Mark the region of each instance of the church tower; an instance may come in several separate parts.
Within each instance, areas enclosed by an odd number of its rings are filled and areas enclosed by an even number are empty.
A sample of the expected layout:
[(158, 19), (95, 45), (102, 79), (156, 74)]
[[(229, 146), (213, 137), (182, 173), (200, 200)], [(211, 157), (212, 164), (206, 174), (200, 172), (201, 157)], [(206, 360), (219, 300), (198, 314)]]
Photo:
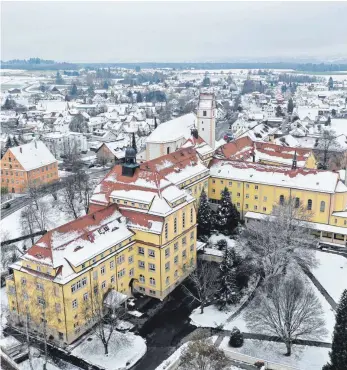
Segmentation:
[(212, 93), (200, 93), (197, 114), (197, 126), (199, 135), (205, 142), (211, 146), (211, 148), (215, 149), (215, 128), (216, 110), (216, 106), (215, 95)]

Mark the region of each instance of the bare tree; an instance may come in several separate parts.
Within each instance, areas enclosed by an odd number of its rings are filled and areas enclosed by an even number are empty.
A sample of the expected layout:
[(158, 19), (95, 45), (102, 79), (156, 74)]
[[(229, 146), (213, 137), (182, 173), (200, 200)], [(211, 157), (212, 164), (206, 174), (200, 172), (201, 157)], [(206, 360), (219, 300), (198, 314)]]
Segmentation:
[(73, 171), (77, 171), (81, 169), (82, 165), (81, 157), (81, 153), (76, 142), (76, 141), (68, 139), (68, 140), (64, 141), (63, 148), (63, 154), (64, 162), (65, 166), (69, 167)]
[(195, 300), (200, 303), (201, 314), (203, 314), (206, 304), (211, 300), (215, 293), (217, 288), (218, 269), (211, 263), (200, 261), (197, 262), (197, 267), (189, 276), (187, 283), (183, 283), (182, 287), (187, 295), (189, 297), (193, 300)]
[(48, 215), (48, 210), (46, 202), (40, 201), (38, 203), (38, 209), (33, 213), (34, 219), (35, 219), (37, 228), (41, 231), (43, 231), (47, 229)]
[[(24, 234), (24, 235), (33, 234), (36, 230), (37, 225), (36, 224), (36, 218), (35, 214), (36, 210), (32, 203), (30, 203), (30, 204), (23, 208), (21, 212), (22, 226), (22, 230)], [(35, 237), (31, 236), (31, 241), (33, 245), (34, 243), (34, 238)]]
[[(106, 356), (109, 352), (109, 344), (112, 338), (119, 340), (114, 335), (120, 319), (124, 314), (124, 310), (121, 306), (122, 301), (121, 298), (122, 295), (114, 290), (110, 290), (105, 294), (99, 289), (94, 290), (93, 298), (85, 301), (84, 300), (83, 309), (83, 316), (86, 321), (96, 323), (92, 328), (94, 335), (102, 342)], [(121, 342), (116, 344), (120, 346), (125, 344), (126, 338), (122, 336)]]
[(335, 132), (332, 130), (325, 130), (321, 133), (321, 137), (317, 140), (315, 148), (316, 149), (320, 155), (321, 159), (321, 165), (323, 169), (327, 169), (329, 158), (337, 151), (341, 151), (341, 148), (337, 140), (337, 136)]
[(68, 214), (73, 216), (76, 220), (78, 218), (81, 210), (81, 204), (75, 182), (75, 176), (70, 176), (72, 177), (68, 177), (65, 181), (65, 185), (61, 191), (62, 195), (62, 206), (63, 206), (62, 210)]
[(39, 209), (39, 200), (42, 195), (42, 186), (41, 182), (39, 182), (29, 181), (27, 191), (30, 198), (35, 205), (37, 210)]
[(316, 242), (314, 237), (306, 226), (306, 222), (310, 220), (311, 216), (311, 212), (302, 205), (298, 199), (283, 199), (282, 204), (274, 206), (272, 214), (259, 221), (250, 220), (240, 236), (239, 241), (245, 248), (249, 248), (259, 272), (263, 279), (267, 279), (279, 275), (283, 275), (289, 266), (297, 266), (305, 269), (314, 267), (316, 264), (314, 249)]
[(214, 346), (211, 340), (207, 338), (208, 339), (202, 339), (190, 342), (186, 348), (182, 352), (180, 359), (180, 363), (178, 368), (184, 370), (219, 370), (226, 369), (230, 362), (222, 350)]
[(281, 279), (277, 279), (264, 285), (261, 291), (259, 291), (245, 317), (248, 327), (264, 334), (272, 335), (278, 337), (285, 343), (287, 350), (286, 355), (290, 357), (293, 341), (297, 339), (307, 339), (312, 340), (317, 339), (322, 335), (326, 334), (324, 314), (319, 301), (311, 287), (302, 280), (298, 275), (293, 273), (287, 275)]

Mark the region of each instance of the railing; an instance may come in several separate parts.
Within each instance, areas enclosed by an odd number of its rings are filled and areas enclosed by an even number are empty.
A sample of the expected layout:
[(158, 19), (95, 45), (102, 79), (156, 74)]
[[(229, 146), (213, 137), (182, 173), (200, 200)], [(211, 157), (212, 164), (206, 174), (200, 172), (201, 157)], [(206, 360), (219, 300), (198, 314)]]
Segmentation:
[(244, 362), (253, 365), (257, 362), (263, 362), (265, 366), (265, 369), (278, 370), (300, 370), (299, 368), (284, 364), (280, 364), (275, 362), (268, 361), (263, 359), (250, 356), (237, 352), (235, 352), (226, 348), (221, 348), (224, 352), (227, 357), (234, 360)]

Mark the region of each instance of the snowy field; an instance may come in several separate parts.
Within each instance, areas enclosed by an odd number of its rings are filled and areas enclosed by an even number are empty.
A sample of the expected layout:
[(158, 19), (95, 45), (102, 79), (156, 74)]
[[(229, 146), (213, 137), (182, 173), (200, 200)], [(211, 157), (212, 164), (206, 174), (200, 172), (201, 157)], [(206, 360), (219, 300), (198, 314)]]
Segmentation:
[(317, 251), (316, 256), (320, 264), (317, 268), (313, 269), (312, 272), (317, 279), (319, 281), (336, 303), (338, 303), (344, 290), (347, 289), (347, 258), (339, 255)]
[(285, 345), (282, 343), (245, 339), (244, 344), (241, 348), (233, 348), (228, 345), (229, 338), (225, 336), (219, 348), (226, 349), (254, 357), (260, 360), (265, 360), (281, 364), (285, 364), (290, 366), (299, 368), (301, 370), (316, 370), (321, 369), (324, 364), (329, 360), (329, 349), (325, 348), (310, 346), (293, 345), (292, 350), (292, 355), (288, 357), (283, 355), (286, 353)]
[[(129, 332), (125, 334), (117, 332), (114, 332), (109, 343), (109, 353), (106, 357), (104, 353), (104, 347), (100, 339), (92, 335), (87, 338), (72, 351), (72, 354), (87, 361), (91, 364), (102, 367), (107, 370), (129, 369), (145, 354), (147, 349), (145, 340), (141, 337)], [(90, 341), (87, 339), (93, 339)]]

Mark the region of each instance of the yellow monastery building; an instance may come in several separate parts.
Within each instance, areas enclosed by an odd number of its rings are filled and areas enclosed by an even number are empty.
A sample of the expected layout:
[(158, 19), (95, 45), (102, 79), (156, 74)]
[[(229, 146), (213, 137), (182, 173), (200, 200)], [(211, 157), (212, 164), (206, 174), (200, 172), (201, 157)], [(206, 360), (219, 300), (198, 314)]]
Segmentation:
[(208, 194), (211, 204), (218, 204), (221, 197), (221, 192), (226, 186), (243, 219), (258, 219), (270, 214), (274, 205), (278, 204), (290, 197), (298, 204), (303, 204), (313, 215), (307, 226), (324, 242), (346, 245), (347, 231), (347, 188), (336, 172), (317, 170), (313, 153), (303, 150), (283, 149), (251, 142), (247, 137), (215, 148), (210, 152), (211, 145), (207, 144), (196, 130), (192, 128), (192, 137), (187, 138), (180, 149), (140, 164), (136, 163), (136, 152), (131, 147), (126, 150), (124, 164), (115, 165), (96, 188), (91, 199), (89, 214), (46, 233), (12, 266), (13, 274), (6, 280), (11, 324), (22, 323), (29, 317), (32, 322), (39, 322), (46, 319), (51, 339), (61, 345), (68, 344), (74, 341), (94, 324), (83, 315), (83, 305), (101, 292), (106, 295), (116, 291), (125, 297), (132, 295), (135, 291), (154, 298), (163, 299), (179, 285), (196, 266), (197, 250), (196, 220), (197, 202), (203, 188)]

